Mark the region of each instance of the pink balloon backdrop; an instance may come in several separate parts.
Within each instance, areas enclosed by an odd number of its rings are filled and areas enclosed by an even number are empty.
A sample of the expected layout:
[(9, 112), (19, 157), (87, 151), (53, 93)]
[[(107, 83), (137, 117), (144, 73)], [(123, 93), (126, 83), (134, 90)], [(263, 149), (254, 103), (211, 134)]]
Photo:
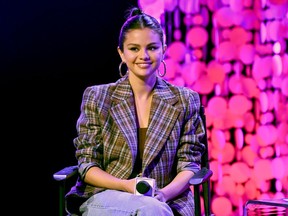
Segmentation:
[(212, 191), (212, 210), (215, 216), (238, 216), (243, 214), (243, 208), (247, 200), (267, 198), (271, 199), (288, 197), (288, 71), (288, 0), (160, 0), (139, 0), (138, 2), (145, 12), (154, 16), (161, 22), (166, 34), (166, 40), (168, 47), (165, 60), (167, 67), (166, 79), (177, 85), (186, 86), (199, 92), (203, 103), (206, 108), (210, 161), (210, 166), (214, 173), (211, 183)]

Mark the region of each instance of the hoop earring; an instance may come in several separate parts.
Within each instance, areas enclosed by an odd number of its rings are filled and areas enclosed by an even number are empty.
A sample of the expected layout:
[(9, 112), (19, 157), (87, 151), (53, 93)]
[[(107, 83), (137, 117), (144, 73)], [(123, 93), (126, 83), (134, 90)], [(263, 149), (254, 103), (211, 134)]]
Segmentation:
[(158, 68), (158, 74), (160, 77), (164, 77), (166, 74), (166, 64), (164, 60), (160, 61), (162, 62), (164, 67), (164, 71), (162, 74)]
[(119, 74), (121, 78), (125, 76), (127, 74), (127, 70), (126, 72), (123, 76), (121, 69), (123, 64), (125, 64), (125, 62), (121, 61), (121, 62), (119, 66)]

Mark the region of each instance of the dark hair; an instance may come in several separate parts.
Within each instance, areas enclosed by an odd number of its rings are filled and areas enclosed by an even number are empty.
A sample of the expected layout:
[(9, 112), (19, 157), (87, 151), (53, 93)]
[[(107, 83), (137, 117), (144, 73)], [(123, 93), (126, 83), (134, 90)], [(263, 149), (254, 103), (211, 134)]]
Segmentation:
[(155, 31), (159, 36), (163, 46), (164, 44), (164, 33), (161, 25), (157, 20), (157, 19), (143, 12), (140, 8), (136, 7), (133, 7), (129, 9), (125, 12), (128, 12), (128, 17), (124, 24), (122, 26), (120, 32), (118, 44), (119, 48), (123, 51), (123, 45), (126, 37), (126, 33), (130, 31), (130, 30), (137, 29), (149, 28)]

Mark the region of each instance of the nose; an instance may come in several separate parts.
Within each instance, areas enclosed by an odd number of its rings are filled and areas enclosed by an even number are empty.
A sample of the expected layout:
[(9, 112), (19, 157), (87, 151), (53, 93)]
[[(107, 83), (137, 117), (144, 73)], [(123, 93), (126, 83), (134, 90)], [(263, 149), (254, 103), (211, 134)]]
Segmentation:
[(142, 49), (139, 54), (141, 60), (142, 59), (144, 60), (149, 59), (149, 55), (147, 50), (146, 49)]

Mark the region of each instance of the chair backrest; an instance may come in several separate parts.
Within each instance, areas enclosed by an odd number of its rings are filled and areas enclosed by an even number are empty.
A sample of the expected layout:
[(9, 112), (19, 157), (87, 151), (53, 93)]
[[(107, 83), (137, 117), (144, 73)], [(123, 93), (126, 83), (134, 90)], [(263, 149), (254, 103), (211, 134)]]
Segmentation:
[(205, 133), (205, 134), (201, 141), (206, 146), (206, 150), (202, 156), (201, 161), (201, 167), (207, 167), (205, 168), (210, 169), (209, 163), (208, 148), (208, 144), (207, 131), (206, 118), (205, 109), (203, 105), (201, 105), (200, 110), (200, 115), (204, 125)]
[[(201, 161), (201, 169), (191, 178), (189, 182), (192, 187), (191, 190), (193, 190), (194, 194), (195, 216), (202, 216), (201, 202), (201, 196), (203, 197), (204, 205), (204, 212), (205, 216), (212, 216), (211, 211), (211, 198), (210, 181), (210, 177), (211, 177), (213, 173), (210, 169), (209, 164), (209, 158), (208, 153), (209, 149), (208, 146), (207, 131), (206, 120), (205, 109), (203, 105), (201, 105), (200, 110), (200, 116), (203, 122), (204, 126), (205, 134), (202, 139), (201, 142), (205, 145), (206, 149), (202, 156)], [(202, 187), (202, 191), (200, 191), (200, 187)]]
[(205, 133), (205, 134), (201, 141), (206, 147), (206, 149), (201, 159), (201, 168), (204, 169), (204, 167), (207, 171), (207, 179), (203, 184), (202, 186), (204, 203), (204, 210), (205, 216), (210, 216), (214, 215), (211, 212), (211, 193), (210, 182), (210, 178), (213, 174), (214, 173), (210, 170), (209, 159), (209, 150), (207, 132), (206, 118), (205, 109), (204, 105), (201, 105), (200, 110), (200, 115), (204, 125)]

